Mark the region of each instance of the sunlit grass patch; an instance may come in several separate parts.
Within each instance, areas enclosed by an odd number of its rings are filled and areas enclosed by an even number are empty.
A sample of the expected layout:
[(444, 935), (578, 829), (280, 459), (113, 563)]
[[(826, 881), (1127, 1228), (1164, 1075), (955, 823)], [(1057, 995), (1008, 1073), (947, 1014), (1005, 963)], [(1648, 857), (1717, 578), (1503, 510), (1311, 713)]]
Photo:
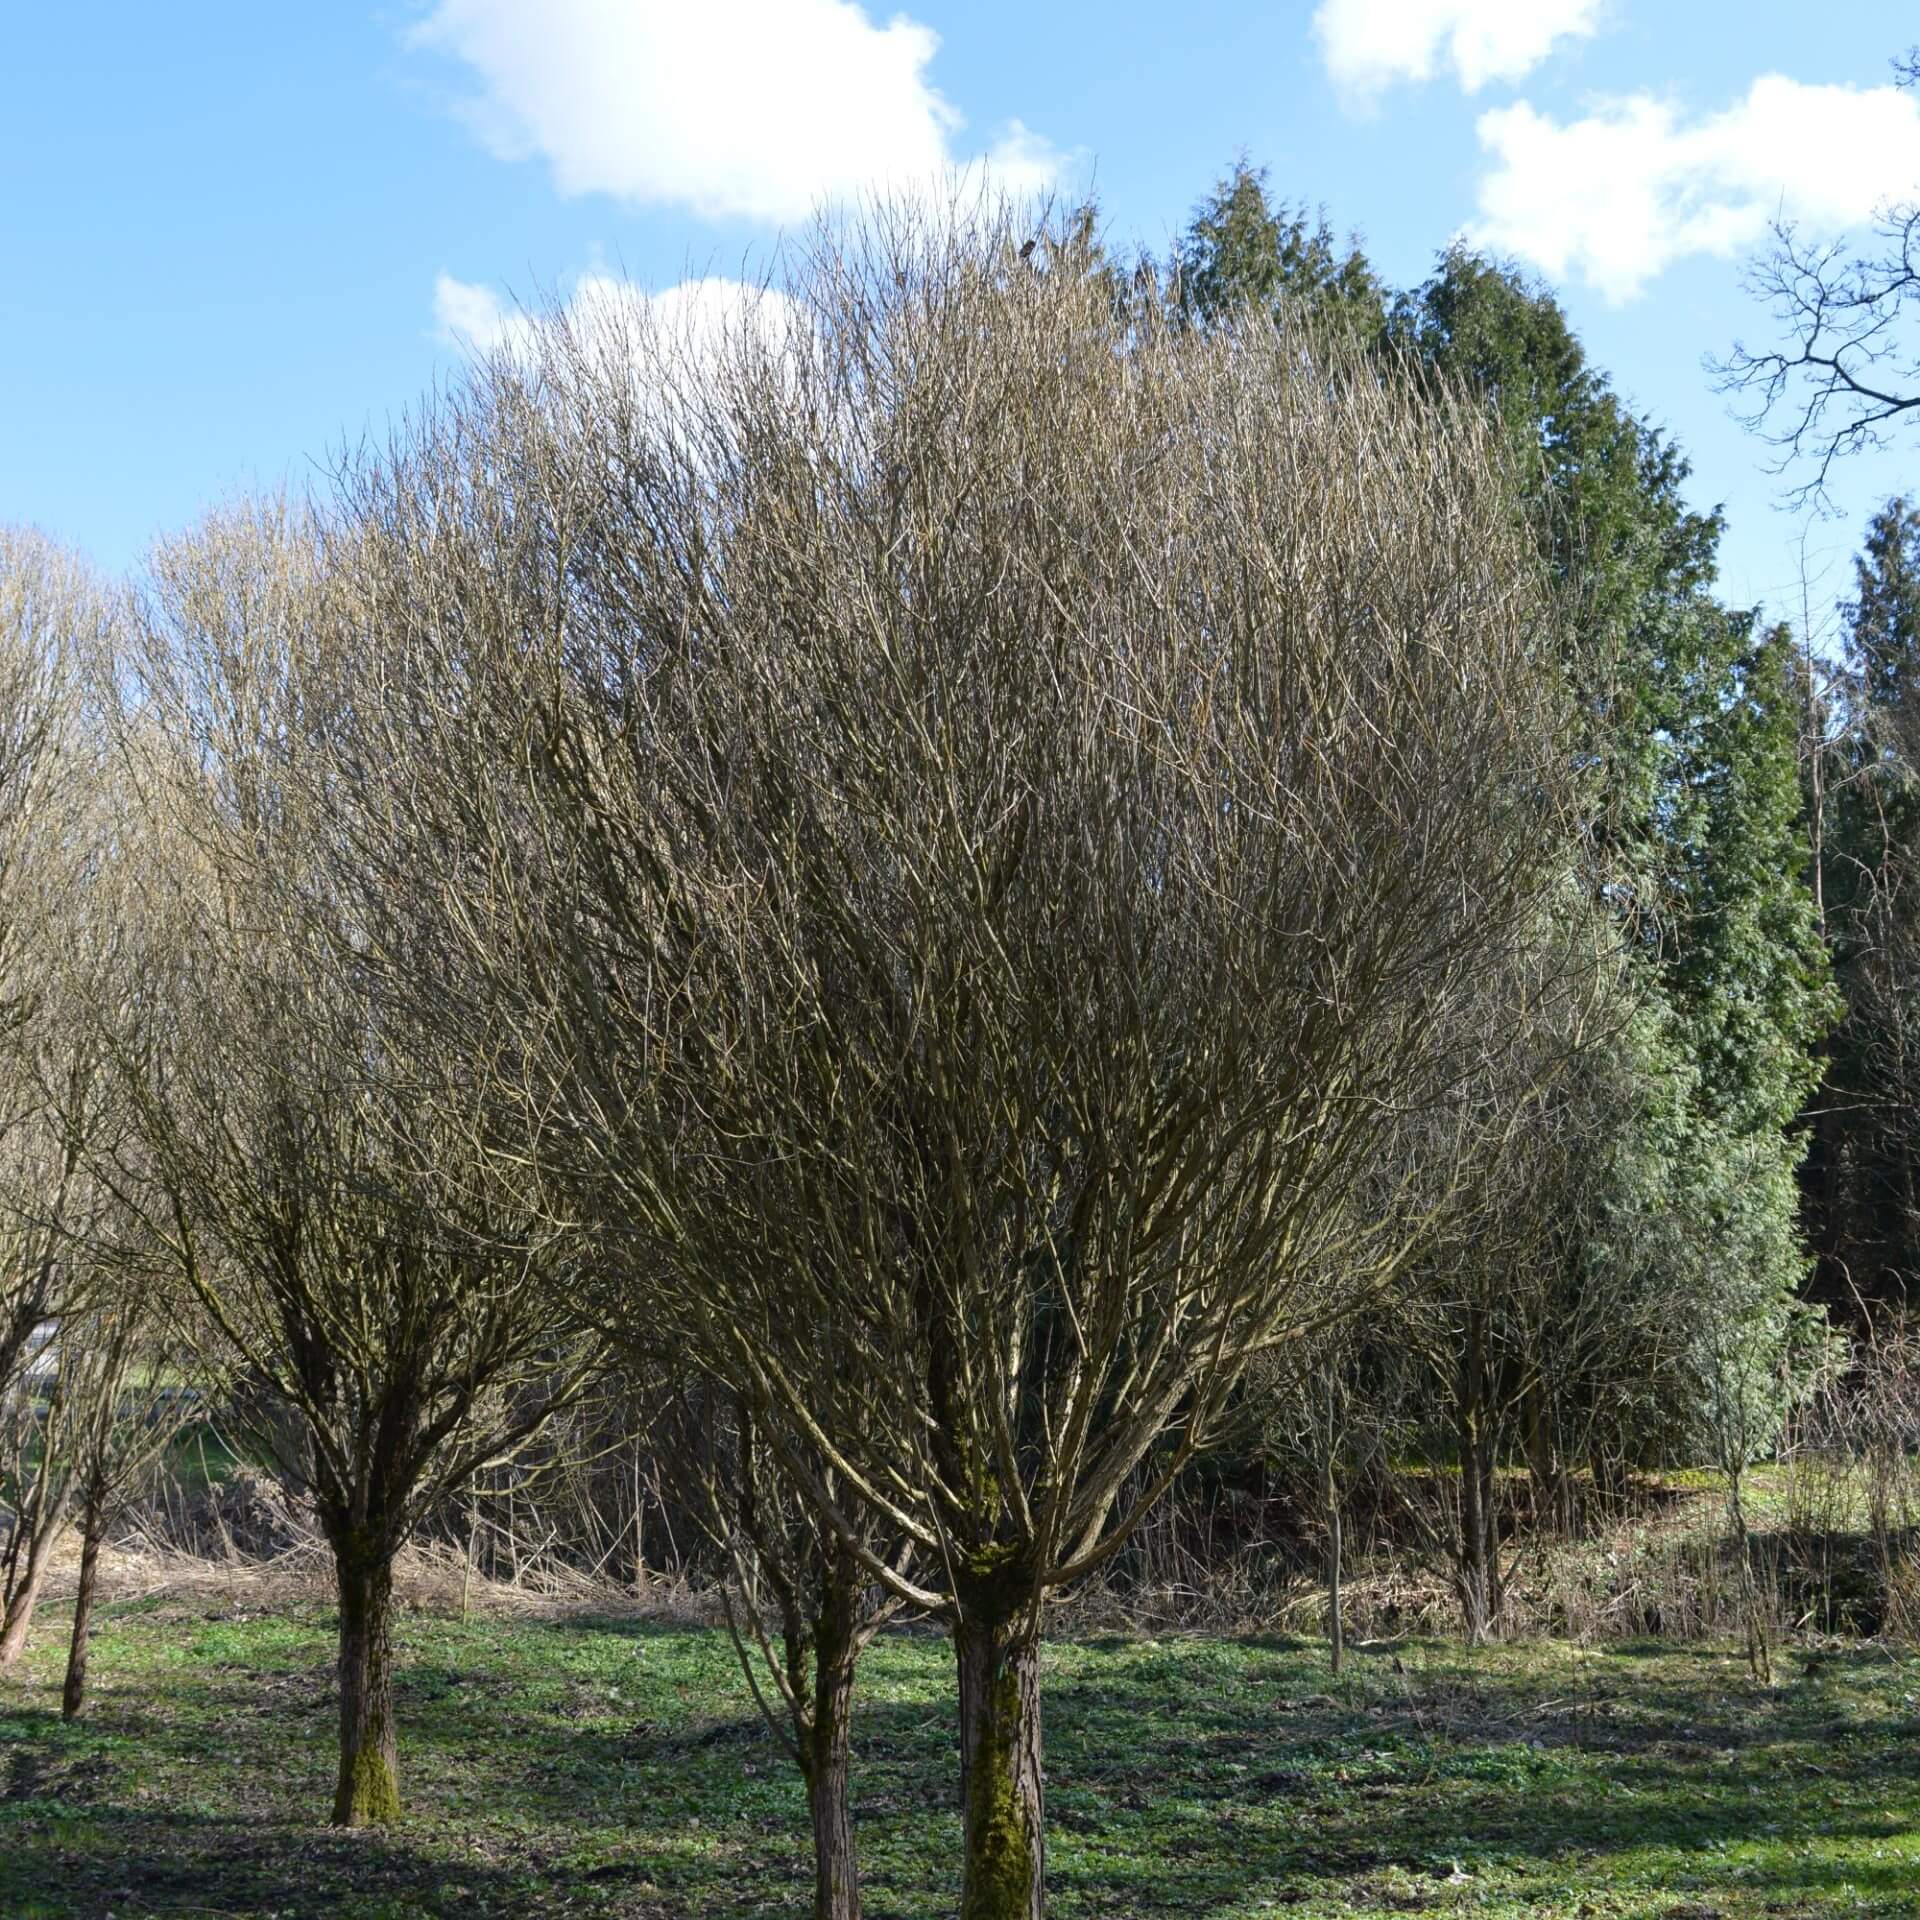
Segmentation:
[[(1763, 1915), (1920, 1914), (1920, 1664), (1870, 1644), (1783, 1655), (1771, 1687), (1719, 1648), (1636, 1642), (1589, 1650), (1549, 1643), (1484, 1651), (1424, 1640), (1360, 1646), (1337, 1682), (1310, 1641), (1115, 1638), (1050, 1644), (1045, 1663), (1052, 1910), (1062, 1916), (1451, 1914), (1759, 1919)], [(779, 1916), (805, 1911), (811, 1868), (800, 1784), (756, 1717), (723, 1633), (633, 1621), (400, 1616), (403, 1821), (387, 1835), (335, 1835), (324, 1825), (333, 1761), (331, 1619), (317, 1604), (276, 1613), (148, 1601), (109, 1610), (96, 1654), (96, 1705), (77, 1728), (56, 1718), (60, 1621), (50, 1614), (0, 1707), (0, 1913), (36, 1920), (128, 1913), (390, 1916), (516, 1914)], [(950, 1651), (934, 1633), (885, 1637), (863, 1665), (854, 1786), (872, 1917), (935, 1920), (955, 1907), (959, 1843)]]

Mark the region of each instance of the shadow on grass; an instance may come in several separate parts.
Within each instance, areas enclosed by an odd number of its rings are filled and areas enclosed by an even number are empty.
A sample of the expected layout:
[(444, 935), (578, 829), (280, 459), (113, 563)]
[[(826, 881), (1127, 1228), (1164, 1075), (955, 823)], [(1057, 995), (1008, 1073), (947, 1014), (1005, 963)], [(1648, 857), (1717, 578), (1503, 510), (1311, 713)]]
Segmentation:
[(276, 1915), (281, 1920), (322, 1920), (353, 1913), (456, 1915), (529, 1911), (531, 1896), (547, 1877), (513, 1865), (450, 1861), (442, 1850), (423, 1851), (402, 1838), (315, 1830), (292, 1832), (272, 1821), (104, 1806), (81, 1816), (64, 1807), (28, 1803), (23, 1809), (0, 1808), (5, 1859), (0, 1866), (0, 1902), (11, 1920), (68, 1920), (69, 1916), (120, 1912), (186, 1915)]
[[(1897, 1900), (1912, 1891), (1913, 1857), (1874, 1860), (1873, 1848), (1911, 1831), (1920, 1796), (1920, 1726), (1875, 1651), (1824, 1651), (1807, 1675), (1759, 1689), (1715, 1651), (1630, 1644), (1579, 1659), (1502, 1650), (1487, 1660), (1407, 1641), (1366, 1648), (1339, 1682), (1297, 1641), (1132, 1643), (1107, 1639), (1049, 1648), (1045, 1701), (1052, 1878), (1061, 1915), (1208, 1913), (1233, 1900), (1346, 1900), (1360, 1908), (1446, 1906), (1460, 1882), (1535, 1890), (1540, 1904), (1622, 1881), (1666, 1890), (1763, 1884), (1772, 1901)], [(326, 1627), (265, 1670), (163, 1661), (162, 1634), (130, 1622), (119, 1684), (73, 1729), (44, 1708), (0, 1698), (0, 1912), (51, 1919), (105, 1911), (384, 1915), (473, 1913), (782, 1914), (800, 1910), (809, 1860), (801, 1786), (734, 1677), (725, 1637), (620, 1619), (597, 1623), (408, 1623), (398, 1698), (409, 1822), (388, 1835), (337, 1835), (318, 1824), (331, 1783), (333, 1707)], [(883, 1638), (863, 1672), (854, 1785), (873, 1920), (919, 1920), (952, 1910), (959, 1831), (949, 1655), (937, 1637)]]

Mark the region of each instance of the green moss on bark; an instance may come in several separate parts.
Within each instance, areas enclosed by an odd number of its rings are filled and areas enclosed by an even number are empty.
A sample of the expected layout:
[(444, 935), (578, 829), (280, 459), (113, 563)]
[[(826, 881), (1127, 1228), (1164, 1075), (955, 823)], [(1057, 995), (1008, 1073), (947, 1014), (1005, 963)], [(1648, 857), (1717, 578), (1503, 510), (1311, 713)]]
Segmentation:
[(362, 1747), (351, 1759), (340, 1786), (334, 1824), (350, 1826), (389, 1824), (400, 1819), (401, 1805), (396, 1775), (376, 1740)]
[(969, 1779), (969, 1826), (971, 1841), (963, 1920), (1029, 1920), (1035, 1852), (1017, 1780), (1017, 1741), (1021, 1712), (1019, 1678), (1012, 1661), (1006, 1661), (992, 1680), (992, 1706), (975, 1752)]

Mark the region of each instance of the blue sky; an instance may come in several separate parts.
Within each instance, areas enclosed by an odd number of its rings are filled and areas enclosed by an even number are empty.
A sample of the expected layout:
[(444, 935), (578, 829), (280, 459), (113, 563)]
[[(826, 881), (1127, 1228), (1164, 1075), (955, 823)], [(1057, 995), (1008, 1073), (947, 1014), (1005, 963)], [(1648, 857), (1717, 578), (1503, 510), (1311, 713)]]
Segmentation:
[[(1273, 0), (1189, 0), (1186, 6), (919, 0), (897, 15), (833, 0), (390, 0), (384, 4), (107, 3), (10, 9), (0, 72), (0, 520), (29, 520), (117, 568), (222, 497), (312, 475), (343, 442), (382, 430), (525, 297), (622, 274), (650, 289), (747, 270), (812, 200), (948, 165), (983, 164), (1011, 185), (1095, 186), (1113, 239), (1163, 251), (1199, 196), (1240, 153), (1269, 168), (1276, 193), (1324, 207), (1396, 284), (1419, 280), (1449, 237), (1464, 230), (1551, 279), (1600, 365), (1693, 455), (1697, 500), (1727, 503), (1726, 592), (1797, 611), (1801, 519), (1781, 509), (1766, 450), (1731, 421), (1701, 358), (1768, 331), (1739, 281), (1756, 225), (1783, 204), (1811, 230), (1843, 235), (1883, 200), (1920, 191), (1920, 100), (1890, 90), (1888, 60), (1920, 34), (1912, 9), (1883, 0)], [(1920, 441), (1850, 465), (1836, 488), (1843, 516), (1808, 533), (1818, 601), (1832, 601), (1868, 509), (1912, 478)]]

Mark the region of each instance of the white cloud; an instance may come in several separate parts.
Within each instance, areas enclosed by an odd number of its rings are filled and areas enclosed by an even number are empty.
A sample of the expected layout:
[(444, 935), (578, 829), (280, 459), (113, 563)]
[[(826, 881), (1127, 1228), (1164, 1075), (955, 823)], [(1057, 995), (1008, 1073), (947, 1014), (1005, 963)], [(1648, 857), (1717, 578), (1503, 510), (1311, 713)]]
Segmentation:
[(502, 158), (545, 157), (562, 194), (602, 192), (635, 202), (683, 204), (703, 215), (786, 221), (804, 217), (821, 202), (892, 187), (911, 189), (967, 168), (1018, 194), (1049, 185), (1061, 169), (1062, 155), (1016, 120), (985, 154), (955, 149), (964, 119), (927, 78), (939, 36), (902, 15), (879, 27), (854, 0), (439, 0), (409, 39), (467, 63), (481, 84), (465, 112), (482, 139)]
[[(624, 391), (633, 410), (621, 414), (629, 426), (670, 439), (697, 462), (707, 461), (717, 447), (713, 435), (726, 416), (706, 411), (699, 403), (718, 367), (731, 363), (731, 350), (742, 346), (768, 349), (789, 374), (800, 371), (810, 325), (804, 310), (783, 291), (715, 276), (691, 280), (654, 294), (623, 278), (592, 271), (577, 276), (564, 303), (531, 310), (514, 304), (484, 284), (465, 282), (443, 272), (436, 278), (433, 307), (441, 341), (480, 361), (505, 360), (527, 374), (559, 373), (562, 393), (584, 378), (589, 392), (602, 395)], [(563, 358), (547, 361), (555, 329), (564, 329)]]
[[(530, 310), (504, 299), (490, 287), (439, 274), (433, 291), (436, 328), (441, 341), (478, 360), (506, 359), (527, 373), (562, 369), (563, 388), (583, 376), (591, 382), (624, 385), (639, 414), (665, 432), (698, 441), (713, 426), (710, 419), (694, 426), (685, 410), (737, 348), (766, 349), (793, 374), (805, 355), (812, 324), (803, 308), (783, 290), (717, 277), (695, 278), (654, 294), (624, 278), (589, 271), (575, 278), (565, 301)], [(558, 332), (566, 343), (557, 364), (546, 360)]]
[(508, 305), (489, 286), (464, 282), (443, 272), (436, 277), (434, 296), (435, 331), (442, 342), (484, 356), (506, 345), (511, 337), (527, 338), (531, 331), (531, 320)]
[(1323, 0), (1313, 20), (1330, 76), (1343, 93), (1364, 103), (1396, 81), (1428, 81), (1445, 65), (1469, 93), (1493, 81), (1517, 81), (1547, 57), (1559, 39), (1594, 34), (1606, 0)]
[(1017, 118), (1010, 120), (992, 148), (963, 170), (967, 178), (983, 180), (997, 190), (1018, 197), (1043, 194), (1057, 182), (1068, 157)]
[[(575, 278), (563, 306), (566, 323), (599, 351), (634, 353), (644, 332), (673, 354), (685, 354), (696, 361), (708, 356), (739, 328), (756, 328), (773, 337), (799, 313), (790, 298), (779, 291), (720, 277), (699, 278), (653, 293), (622, 277), (589, 271)], [(485, 284), (462, 281), (442, 271), (436, 278), (433, 301), (436, 333), (442, 342), (482, 359), (500, 353), (531, 360), (539, 344), (545, 313), (516, 305)]]
[(1629, 300), (1671, 262), (1693, 253), (1732, 256), (1750, 247), (1776, 213), (1830, 232), (1863, 222), (1888, 200), (1920, 191), (1920, 99), (1899, 89), (1803, 84), (1776, 74), (1756, 79), (1744, 100), (1722, 112), (1688, 121), (1672, 104), (1644, 94), (1606, 103), (1589, 116), (1563, 125), (1524, 102), (1482, 115), (1479, 140), (1497, 164), (1481, 183), (1474, 242), (1525, 257), (1556, 277), (1576, 270), (1613, 301)]

